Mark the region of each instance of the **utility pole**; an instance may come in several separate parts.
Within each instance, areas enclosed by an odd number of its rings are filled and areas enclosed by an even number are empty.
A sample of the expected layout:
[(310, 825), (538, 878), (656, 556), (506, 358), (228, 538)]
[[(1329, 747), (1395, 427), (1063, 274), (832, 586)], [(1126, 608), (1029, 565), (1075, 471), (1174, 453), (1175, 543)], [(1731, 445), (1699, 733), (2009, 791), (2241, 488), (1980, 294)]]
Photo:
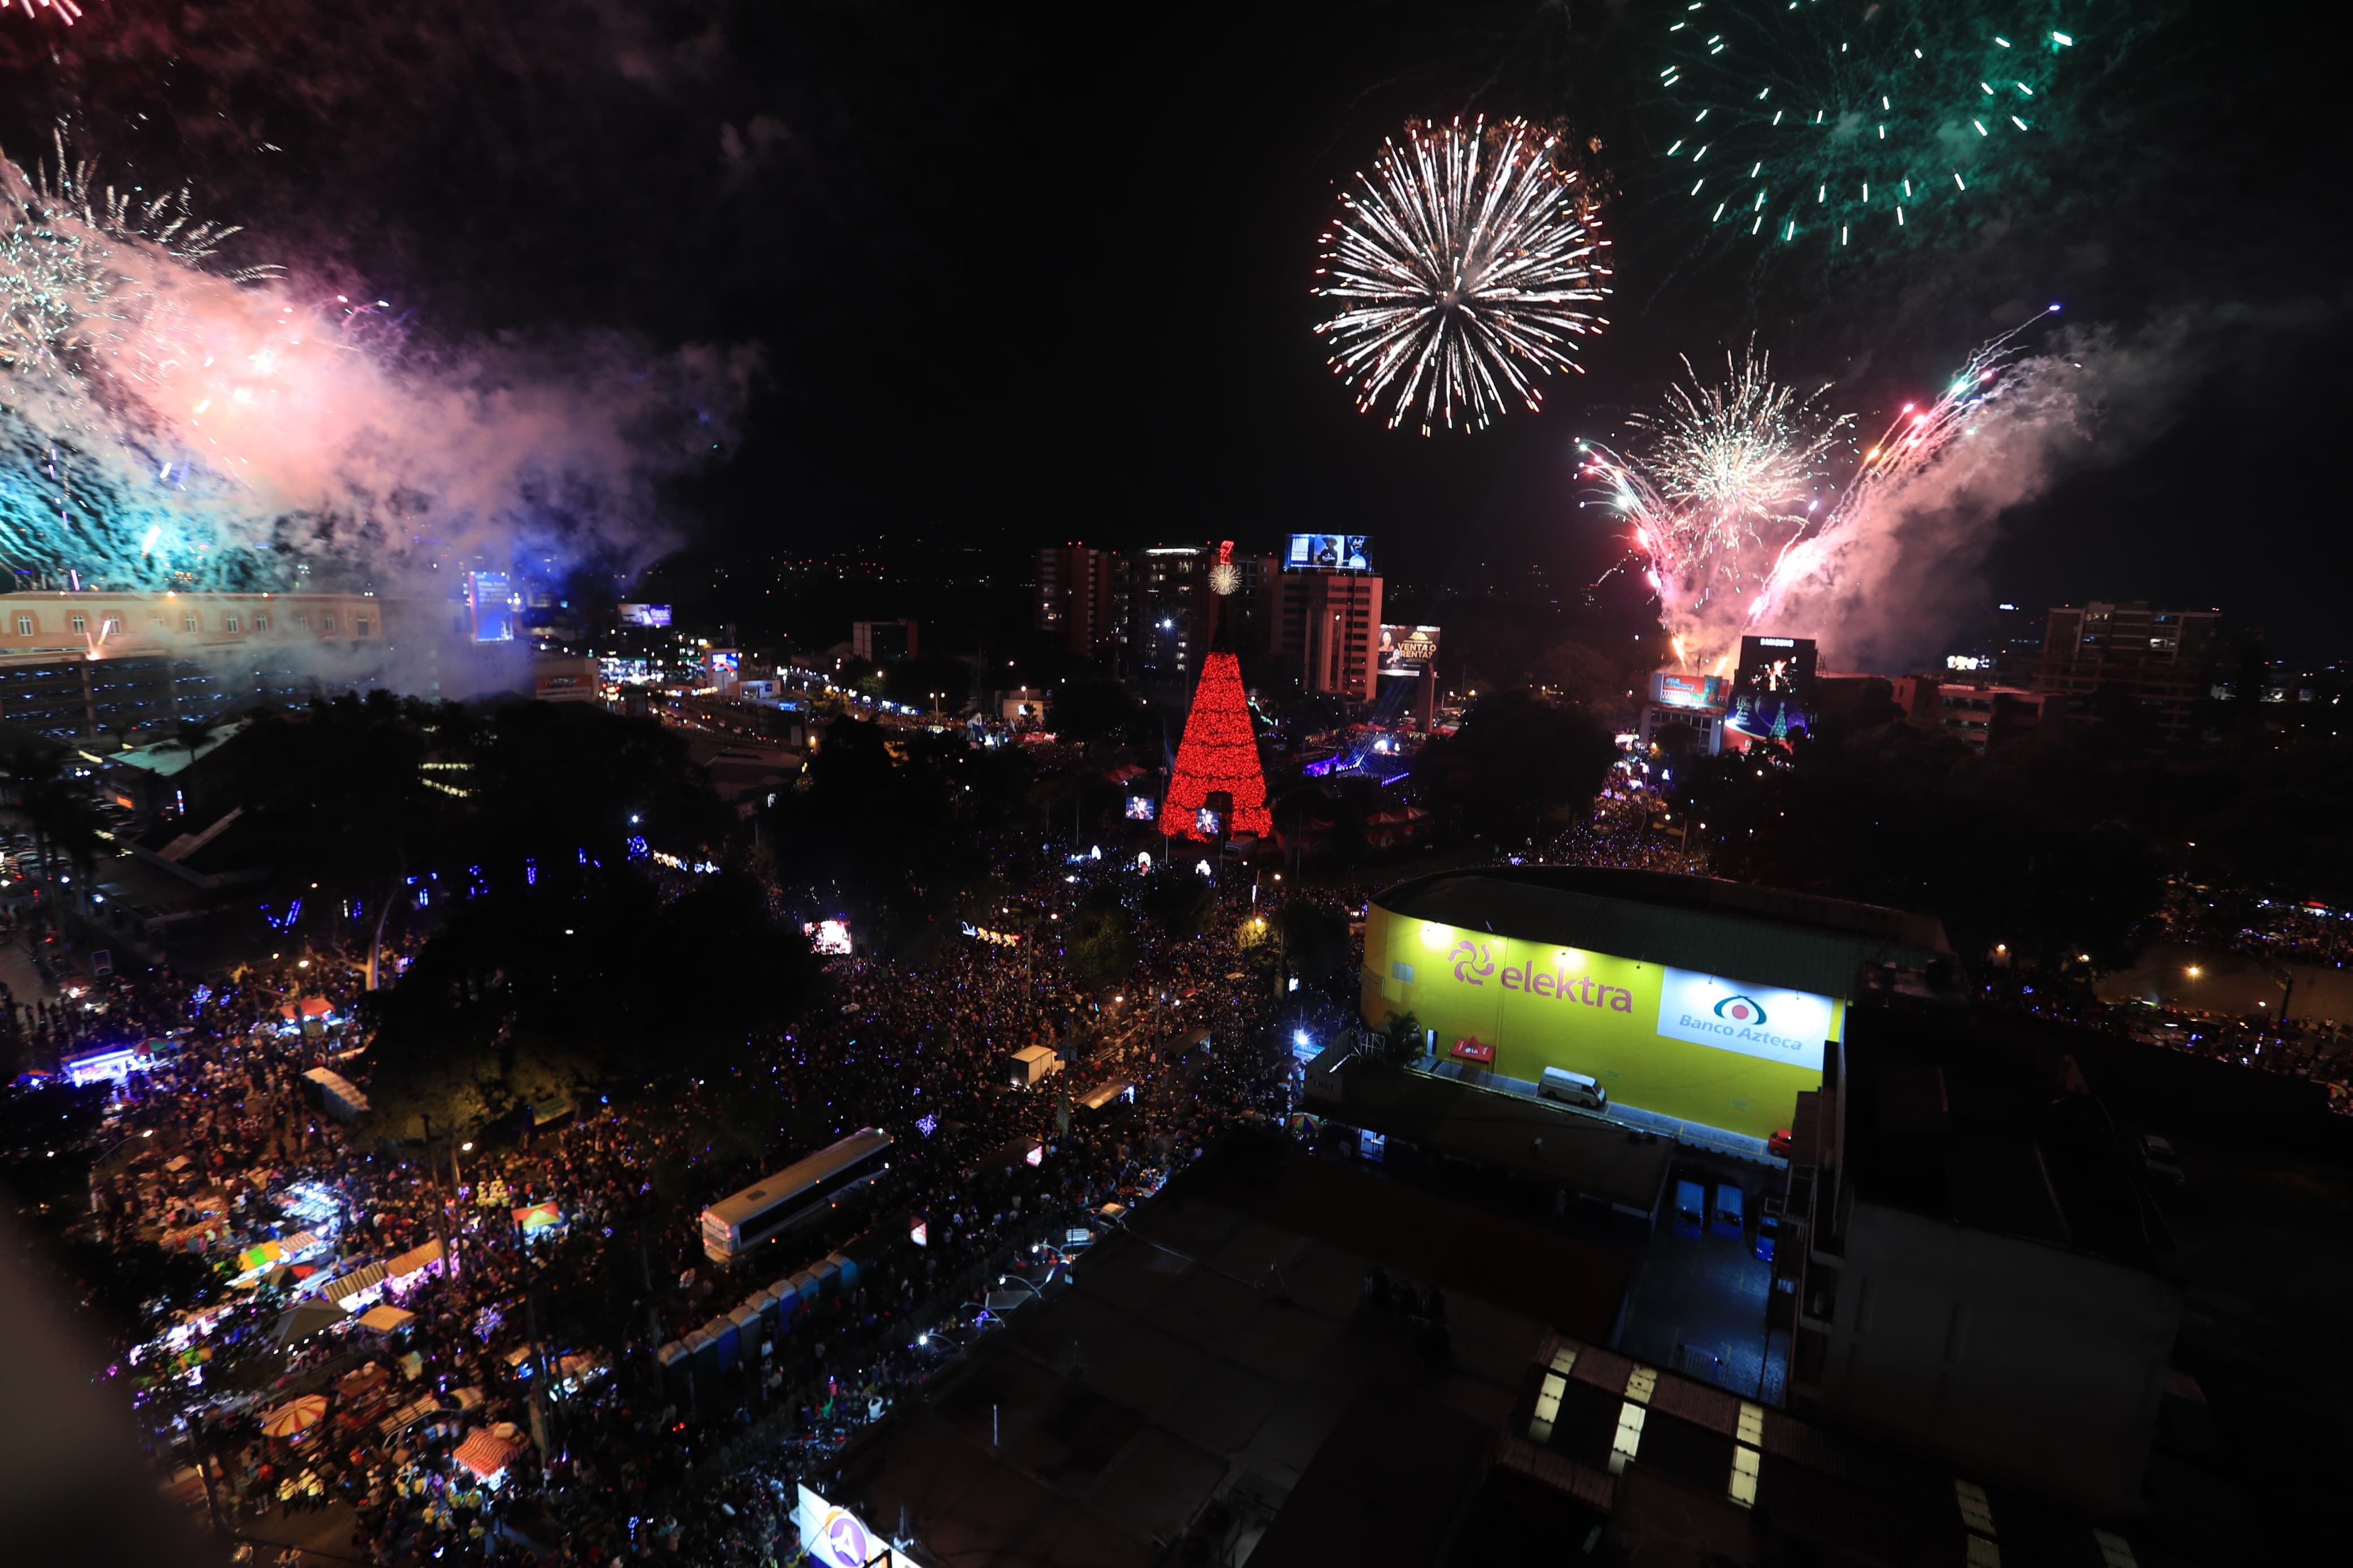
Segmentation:
[(422, 1117), (426, 1143), (426, 1162), (435, 1197), (435, 1215), (437, 1237), (442, 1246), (445, 1278), (455, 1277), (455, 1259), (447, 1223), (446, 1205), (441, 1199), (437, 1163), (430, 1154), (431, 1133), (429, 1114)]

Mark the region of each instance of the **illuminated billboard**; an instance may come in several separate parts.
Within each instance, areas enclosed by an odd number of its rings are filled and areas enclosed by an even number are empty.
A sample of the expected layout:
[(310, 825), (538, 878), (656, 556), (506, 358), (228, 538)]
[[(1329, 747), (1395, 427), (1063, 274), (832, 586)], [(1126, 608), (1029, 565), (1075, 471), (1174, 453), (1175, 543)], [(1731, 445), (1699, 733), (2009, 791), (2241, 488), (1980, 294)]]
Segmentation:
[(623, 626), (649, 627), (669, 627), (672, 623), (671, 606), (668, 605), (638, 604), (625, 603), (618, 605), (618, 623)]
[(1726, 680), (1722, 677), (1695, 675), (1669, 671), (1658, 671), (1651, 676), (1651, 700), (1662, 706), (1689, 709), (1720, 709), (1725, 706)]
[(1368, 572), (1370, 568), (1366, 550), (1366, 536), (1341, 534), (1290, 534), (1283, 565), (1286, 570), (1328, 570)]
[(857, 1515), (820, 1496), (804, 1484), (798, 1484), (793, 1521), (798, 1531), (800, 1547), (816, 1568), (913, 1568), (912, 1560), (895, 1550), (889, 1539), (871, 1530)]
[(1410, 1013), (1460, 1059), (1476, 1061), (1499, 1075), (1535, 1083), (1548, 1067), (1592, 1076), (1615, 1103), (1761, 1138), (1791, 1125), (1797, 1093), (1820, 1088), (1825, 1043), (1841, 1037), (1844, 1005), (1831, 997), (1662, 964), (1400, 916), (1375, 903), (1367, 911), (1361, 1014), (1377, 1027), (1392, 1013)]
[(1158, 803), (1152, 795), (1132, 795), (1125, 797), (1124, 816), (1127, 820), (1147, 822), (1156, 821), (1158, 814)]
[(1728, 726), (1759, 739), (1781, 739), (1808, 731), (1818, 709), (1816, 678), (1817, 645), (1812, 639), (1747, 635), (1742, 638), (1740, 659), (1734, 677)]
[(505, 573), (474, 572), (467, 576), (469, 605), (472, 639), (479, 643), (512, 641), (514, 637), (514, 611), (520, 607), (520, 596), (512, 592)]
[(1383, 625), (1380, 629), (1377, 668), (1380, 676), (1418, 676), (1431, 667), (1435, 659), (1441, 629), (1436, 626)]
[(740, 650), (729, 648), (714, 648), (707, 651), (706, 663), (708, 684), (723, 693), (733, 692), (739, 684), (741, 667)]

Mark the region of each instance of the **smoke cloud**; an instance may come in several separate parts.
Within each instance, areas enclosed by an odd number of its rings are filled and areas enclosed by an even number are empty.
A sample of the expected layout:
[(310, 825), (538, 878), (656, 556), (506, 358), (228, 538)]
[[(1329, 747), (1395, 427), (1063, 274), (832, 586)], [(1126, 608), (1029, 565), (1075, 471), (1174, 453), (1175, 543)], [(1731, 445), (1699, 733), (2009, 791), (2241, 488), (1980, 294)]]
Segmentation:
[(1930, 461), (1880, 489), (1792, 549), (1769, 586), (1751, 600), (1718, 601), (1674, 629), (1711, 654), (1731, 649), (1744, 632), (1757, 630), (1818, 639), (1827, 666), (1895, 673), (1942, 651), (1945, 638), (1982, 606), (1984, 568), (2005, 513), (2039, 499), (2069, 476), (2129, 458), (2163, 435), (2209, 379), (2252, 353), (2267, 335), (2333, 319), (2337, 308), (2312, 304), (2267, 312), (2229, 305), (2175, 310), (2126, 331), (2105, 326), (2066, 330), (2048, 350), (2010, 363), (1998, 388)]
[(15, 164), (0, 163), (0, 558), (16, 570), (112, 587), (405, 586), (438, 563), (555, 574), (587, 564), (626, 575), (675, 542), (661, 503), (661, 485), (723, 452), (758, 363), (751, 351), (701, 347), (666, 353), (614, 331), (482, 342), (437, 351), (406, 341), (379, 300), (313, 294), (294, 280), (223, 277), (165, 243), (49, 199)]

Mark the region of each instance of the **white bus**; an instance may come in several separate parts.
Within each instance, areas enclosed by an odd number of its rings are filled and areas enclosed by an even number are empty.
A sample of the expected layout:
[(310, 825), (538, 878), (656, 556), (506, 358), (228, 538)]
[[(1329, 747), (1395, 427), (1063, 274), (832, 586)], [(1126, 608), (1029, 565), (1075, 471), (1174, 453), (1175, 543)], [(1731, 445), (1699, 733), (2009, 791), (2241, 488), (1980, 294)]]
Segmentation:
[(795, 1227), (829, 1210), (849, 1193), (879, 1178), (886, 1170), (893, 1139), (880, 1129), (866, 1128), (747, 1189), (718, 1201), (702, 1211), (701, 1225), (706, 1253), (714, 1263), (730, 1264), (769, 1238)]

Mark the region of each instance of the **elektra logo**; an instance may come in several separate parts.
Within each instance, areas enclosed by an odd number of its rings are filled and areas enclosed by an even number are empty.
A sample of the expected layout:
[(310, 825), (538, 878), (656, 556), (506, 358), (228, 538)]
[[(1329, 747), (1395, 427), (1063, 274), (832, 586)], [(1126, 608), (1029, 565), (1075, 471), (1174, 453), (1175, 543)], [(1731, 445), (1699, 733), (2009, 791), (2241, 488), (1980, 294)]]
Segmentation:
[(1746, 995), (1735, 994), (1719, 1000), (1712, 1010), (1715, 1016), (1737, 1025), (1763, 1026), (1769, 1021), (1766, 1010), (1753, 999)]
[(1484, 946), (1466, 939), (1457, 944), (1449, 956), (1454, 961), (1454, 975), (1459, 983), (1473, 985), (1482, 984), (1485, 977), (1493, 974), (1494, 965)]

